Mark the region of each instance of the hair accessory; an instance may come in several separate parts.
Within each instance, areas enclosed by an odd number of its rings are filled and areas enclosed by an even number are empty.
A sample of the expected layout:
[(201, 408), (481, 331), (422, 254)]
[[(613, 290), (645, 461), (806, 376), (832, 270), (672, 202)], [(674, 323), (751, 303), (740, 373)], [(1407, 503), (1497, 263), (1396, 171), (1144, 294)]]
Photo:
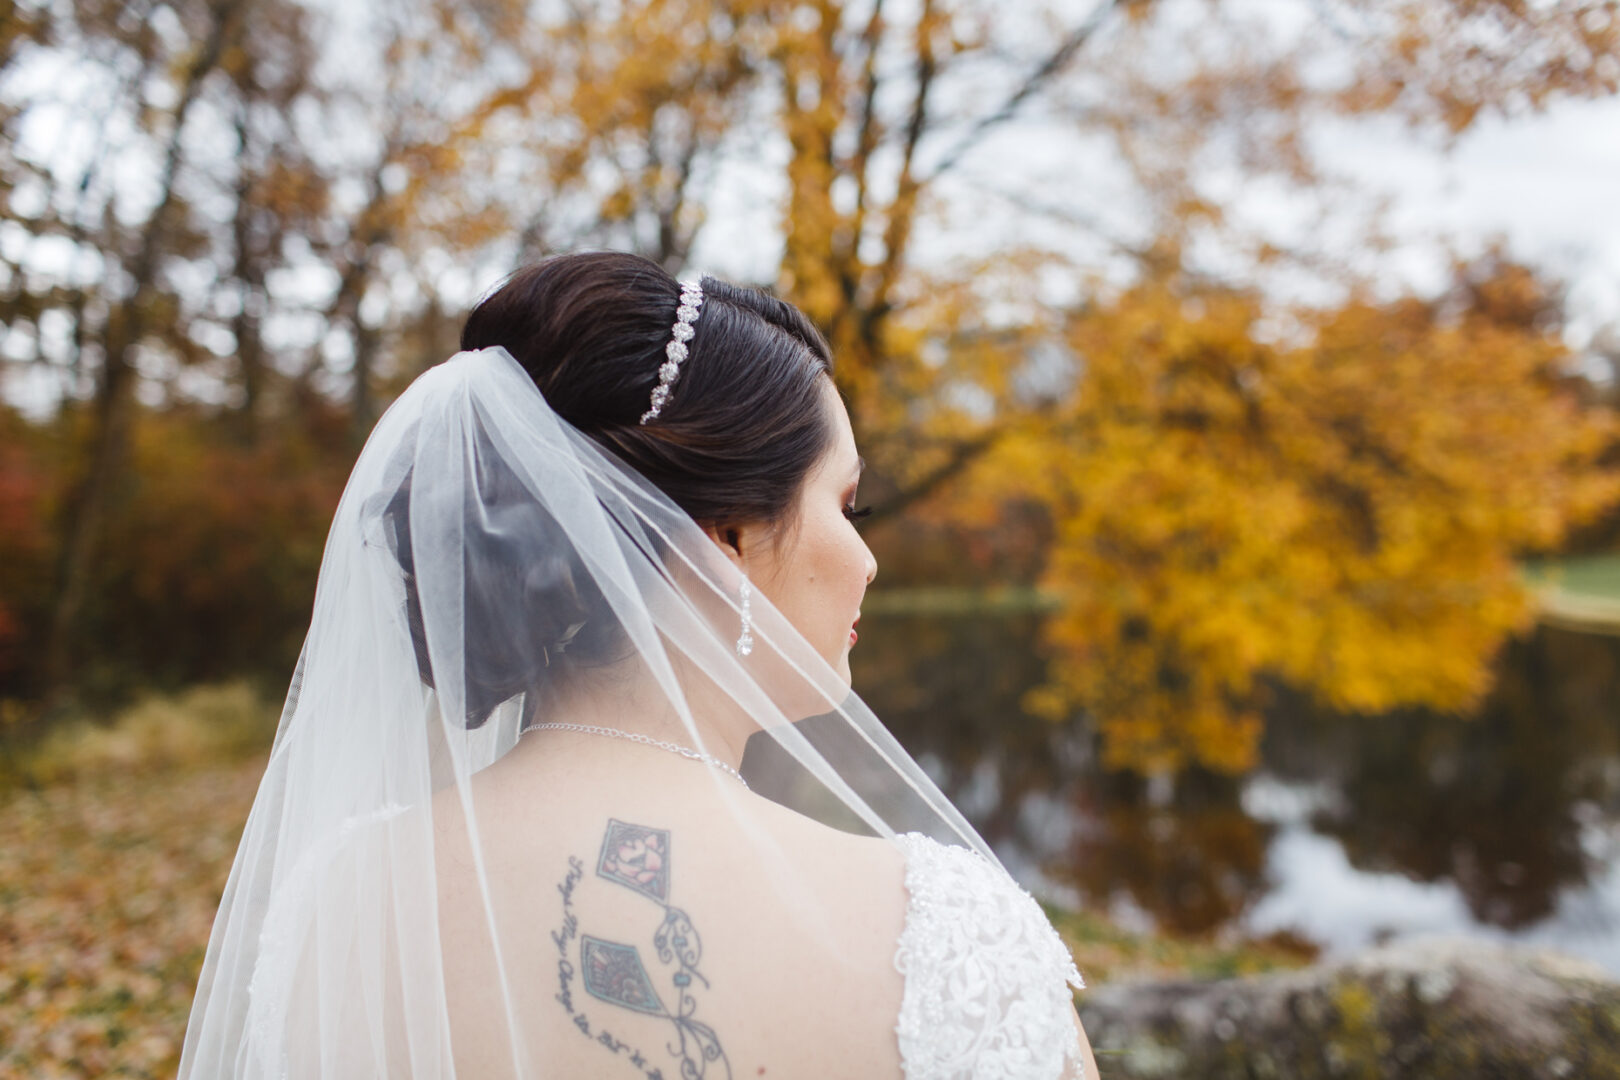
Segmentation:
[(751, 604), (752, 586), (745, 573), (740, 586), (741, 624), (741, 632), (736, 644), (736, 650), (739, 656), (746, 656), (751, 653), (754, 641), (751, 631)]
[(703, 300), (702, 288), (698, 279), (680, 282), (680, 302), (676, 312), (676, 321), (672, 327), (672, 339), (665, 348), (667, 359), (659, 368), (660, 382), (652, 392), (650, 409), (642, 414), (639, 422), (643, 425), (660, 414), (662, 408), (670, 398), (672, 385), (679, 371), (680, 364), (688, 355), (687, 342), (691, 340), (695, 332), (692, 325), (698, 316)]

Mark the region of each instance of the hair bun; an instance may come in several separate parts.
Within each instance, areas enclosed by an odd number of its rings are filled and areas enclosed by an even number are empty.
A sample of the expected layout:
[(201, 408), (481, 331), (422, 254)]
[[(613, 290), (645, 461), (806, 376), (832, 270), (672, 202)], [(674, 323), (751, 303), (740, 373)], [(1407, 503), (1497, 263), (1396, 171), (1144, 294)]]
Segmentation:
[[(590, 582), (571, 541), (554, 518), (510, 471), (480, 467), (475, 487), (469, 490), (459, 527), (463, 584), (465, 721), (468, 728), (478, 728), (499, 705), (521, 692), (557, 692), (570, 669), (602, 662), (614, 644), (611, 613), (603, 596)], [(405, 584), (407, 619), (421, 675), (428, 685), (437, 686), (425, 633), (417, 585), (416, 552), (420, 539), (412, 537), (410, 523), (411, 474), (407, 475), (381, 515)]]

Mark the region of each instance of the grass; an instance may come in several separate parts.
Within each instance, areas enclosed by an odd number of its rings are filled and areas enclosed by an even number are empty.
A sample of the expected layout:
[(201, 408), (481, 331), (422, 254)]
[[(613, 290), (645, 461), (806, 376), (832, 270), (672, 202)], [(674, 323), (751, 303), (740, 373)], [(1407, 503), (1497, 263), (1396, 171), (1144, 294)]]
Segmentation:
[(1581, 632), (1620, 637), (1620, 554), (1613, 554), (1542, 561), (1525, 565), (1523, 571), (1526, 582), (1536, 591), (1540, 620), (1545, 624)]
[(1076, 912), (1047, 907), (1048, 916), (1063, 937), (1088, 985), (1144, 978), (1220, 978), (1299, 968), (1311, 962), (1319, 952), (1313, 944), (1285, 934), (1258, 940), (1222, 940), (1211, 938), (1182, 938), (1127, 931), (1102, 916), (1088, 912)]
[(1576, 594), (1596, 600), (1620, 602), (1620, 553), (1534, 562), (1525, 566), (1526, 579), (1534, 586), (1554, 586), (1567, 593)]
[(106, 721), (83, 716), (59, 722), (41, 738), (24, 745), (11, 747), (0, 765), (0, 788), (41, 788), (72, 781), (164, 773), (237, 762), (266, 753), (274, 736), (279, 711), (243, 681), (218, 685), (200, 686), (174, 696), (150, 695)]

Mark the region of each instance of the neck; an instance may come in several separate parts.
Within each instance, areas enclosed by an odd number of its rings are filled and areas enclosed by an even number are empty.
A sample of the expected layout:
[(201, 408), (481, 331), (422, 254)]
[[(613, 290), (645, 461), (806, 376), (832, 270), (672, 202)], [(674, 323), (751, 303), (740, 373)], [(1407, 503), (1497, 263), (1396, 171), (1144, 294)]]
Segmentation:
[(747, 739), (757, 727), (747, 714), (708, 680), (689, 666), (676, 663), (677, 679), (691, 718), (691, 726), (676, 712), (670, 697), (648, 671), (599, 682), (531, 715), (525, 723), (563, 722), (608, 728), (701, 751), (734, 768), (739, 767)]

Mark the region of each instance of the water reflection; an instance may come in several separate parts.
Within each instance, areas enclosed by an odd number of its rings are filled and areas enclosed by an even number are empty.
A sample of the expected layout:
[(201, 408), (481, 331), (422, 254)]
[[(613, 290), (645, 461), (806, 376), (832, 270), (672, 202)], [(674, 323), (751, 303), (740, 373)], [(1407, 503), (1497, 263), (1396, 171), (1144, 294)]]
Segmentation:
[(1267, 845), (1274, 827), (1247, 816), (1233, 792), (1213, 799), (1183, 799), (1179, 786), (1174, 803), (1159, 807), (1139, 797), (1118, 800), (1083, 796), (1078, 807), (1088, 825), (1079, 830), (1060, 875), (1072, 881), (1091, 905), (1117, 909), (1125, 899), (1159, 926), (1181, 934), (1208, 934), (1237, 919), (1264, 888)]
[[(863, 639), (856, 684), (907, 746), (926, 760), (992, 844), (1040, 864), (1048, 876), (1072, 885), (1085, 904), (1141, 916), (1167, 930), (1198, 935), (1241, 926), (1267, 896), (1284, 887), (1299, 892), (1298, 857), (1306, 847), (1332, 862), (1342, 887), (1413, 909), (1410, 921), (1391, 915), (1390, 925), (1550, 938), (1568, 911), (1580, 908), (1588, 922), (1620, 922), (1620, 902), (1607, 885), (1620, 878), (1614, 845), (1593, 842), (1620, 827), (1620, 640), (1545, 627), (1503, 649), (1493, 692), (1476, 715), (1460, 718), (1412, 711), (1375, 717), (1328, 716), (1283, 693), (1269, 720), (1261, 770), (1242, 781), (1195, 772), (1157, 783), (1101, 770), (1087, 733), (1056, 731), (1020, 713), (1017, 698), (1041, 673), (1033, 654), (1039, 619), (928, 619), (892, 617)], [(1312, 792), (1309, 810), (1287, 829), (1259, 806), (1257, 785)], [(1317, 938), (1350, 941), (1354, 913), (1342, 907), (1345, 934), (1320, 922), (1332, 905), (1322, 903), (1314, 915)], [(1026, 813), (1032, 802), (1062, 807), (1058, 815)], [(1311, 900), (1301, 893), (1296, 910), (1311, 912)], [(1295, 858), (1293, 877), (1279, 867)], [(1358, 875), (1365, 894), (1347, 885)]]
[(1267, 754), (1269, 768), (1283, 776), (1331, 779), (1341, 798), (1314, 816), (1316, 829), (1341, 841), (1353, 867), (1370, 872), (1397, 871), (1416, 881), (1453, 881), (1478, 922), (1514, 930), (1550, 916), (1561, 891), (1585, 884), (1596, 868), (1582, 845), (1583, 818), (1590, 820), (1593, 807), (1611, 816), (1617, 811), (1614, 777), (1620, 717), (1616, 640), (1545, 628), (1527, 639), (1511, 643), (1500, 660), (1496, 686), (1479, 714), (1461, 719), (1413, 712), (1370, 718), (1318, 717), (1304, 711), (1281, 720)]

